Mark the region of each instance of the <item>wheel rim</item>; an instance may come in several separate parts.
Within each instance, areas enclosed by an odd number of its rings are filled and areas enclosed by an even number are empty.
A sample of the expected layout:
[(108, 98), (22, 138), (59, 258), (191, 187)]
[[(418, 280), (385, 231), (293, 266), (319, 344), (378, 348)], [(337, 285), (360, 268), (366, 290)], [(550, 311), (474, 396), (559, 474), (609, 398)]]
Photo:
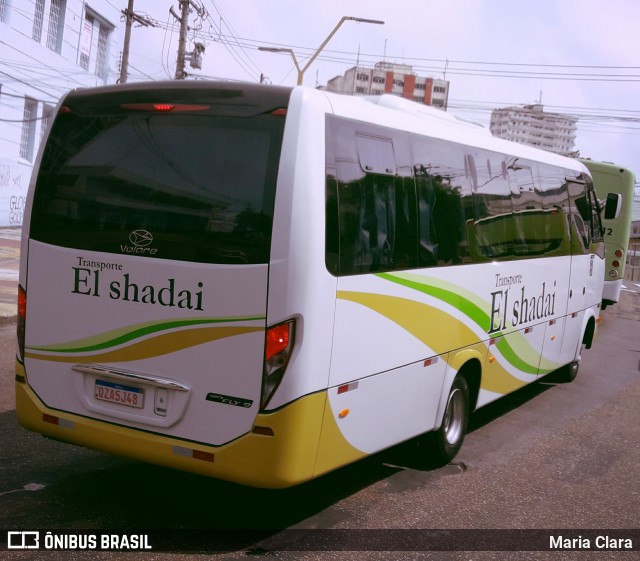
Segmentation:
[(464, 413), (464, 396), (462, 391), (458, 389), (454, 389), (451, 393), (448, 400), (444, 421), (444, 435), (448, 443), (453, 445), (457, 443), (463, 433)]

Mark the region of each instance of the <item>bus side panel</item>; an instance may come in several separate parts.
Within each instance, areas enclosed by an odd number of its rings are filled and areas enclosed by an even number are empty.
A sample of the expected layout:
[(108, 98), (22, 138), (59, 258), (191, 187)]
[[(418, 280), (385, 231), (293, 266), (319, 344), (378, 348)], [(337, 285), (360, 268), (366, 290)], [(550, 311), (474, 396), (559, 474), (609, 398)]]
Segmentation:
[[(423, 432), (438, 427), (441, 407), (451, 381), (443, 382), (447, 369), (423, 369), (421, 373), (428, 381), (417, 375), (418, 365), (435, 358), (446, 363), (448, 354), (457, 357), (461, 350), (481, 347), (482, 375), (478, 407), (510, 393), (571, 361), (574, 357), (562, 355), (562, 340), (568, 293), (569, 256), (536, 260), (500, 263), (499, 268), (491, 264), (339, 277), (330, 388), (358, 383), (358, 395), (368, 392), (372, 405), (367, 414), (374, 421), (369, 438), (377, 439), (377, 445), (351, 433), (345, 435), (356, 447), (369, 450), (383, 448), (387, 441), (373, 428), (392, 424), (391, 417), (397, 414), (392, 404), (398, 397), (395, 389), (372, 379), (388, 377), (392, 373), (415, 393), (404, 431), (398, 438), (410, 438), (419, 427)], [(351, 408), (338, 402), (329, 391), (334, 413)], [(556, 271), (552, 279), (548, 276), (548, 270)], [(456, 370), (462, 366), (456, 358)], [(345, 422), (338, 426), (350, 426)]]
[(447, 364), (444, 357), (433, 357), (428, 359), (375, 375), (363, 378), (353, 383), (331, 388), (328, 393), (331, 415), (348, 441), (357, 449), (370, 454), (436, 428), (436, 415)]

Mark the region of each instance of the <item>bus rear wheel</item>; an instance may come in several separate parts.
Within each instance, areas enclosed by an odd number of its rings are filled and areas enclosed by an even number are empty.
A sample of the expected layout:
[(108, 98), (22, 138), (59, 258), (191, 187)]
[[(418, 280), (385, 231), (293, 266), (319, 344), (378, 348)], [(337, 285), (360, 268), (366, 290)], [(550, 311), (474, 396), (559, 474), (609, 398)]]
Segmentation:
[(458, 375), (454, 380), (448, 394), (445, 411), (441, 425), (438, 429), (423, 436), (419, 442), (419, 447), (422, 451), (423, 460), (429, 465), (436, 467), (445, 465), (455, 458), (461, 447), (465, 437), (468, 425), (470, 405), (470, 392), (468, 384), (464, 376)]

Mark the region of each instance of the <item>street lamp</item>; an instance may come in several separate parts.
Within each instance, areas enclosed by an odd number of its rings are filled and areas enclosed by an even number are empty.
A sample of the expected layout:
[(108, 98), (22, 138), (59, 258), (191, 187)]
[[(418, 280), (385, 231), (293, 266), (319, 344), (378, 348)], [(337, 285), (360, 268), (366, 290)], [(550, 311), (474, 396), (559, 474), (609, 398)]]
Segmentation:
[(336, 26), (307, 62), (303, 68), (300, 67), (294, 52), (292, 49), (286, 48), (259, 47), (259, 50), (270, 52), (285, 52), (290, 54), (293, 60), (298, 73), (297, 84), (302, 85), (305, 72), (314, 61), (344, 22), (348, 20), (365, 23), (380, 24), (384, 24), (384, 21), (353, 17), (347, 16), (343, 16)]

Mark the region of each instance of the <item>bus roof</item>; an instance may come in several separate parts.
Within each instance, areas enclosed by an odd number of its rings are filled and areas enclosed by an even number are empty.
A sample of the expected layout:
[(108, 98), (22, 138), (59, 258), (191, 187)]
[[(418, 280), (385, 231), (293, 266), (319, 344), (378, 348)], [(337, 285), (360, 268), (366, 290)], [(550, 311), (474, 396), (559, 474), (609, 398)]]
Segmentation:
[(490, 150), (587, 173), (587, 168), (578, 160), (526, 145), (498, 138), (494, 136), (482, 126), (460, 119), (443, 111), (389, 94), (378, 96), (351, 96), (323, 91), (328, 96), (336, 114), (360, 120), (371, 121), (381, 125), (402, 129), (462, 144)]

